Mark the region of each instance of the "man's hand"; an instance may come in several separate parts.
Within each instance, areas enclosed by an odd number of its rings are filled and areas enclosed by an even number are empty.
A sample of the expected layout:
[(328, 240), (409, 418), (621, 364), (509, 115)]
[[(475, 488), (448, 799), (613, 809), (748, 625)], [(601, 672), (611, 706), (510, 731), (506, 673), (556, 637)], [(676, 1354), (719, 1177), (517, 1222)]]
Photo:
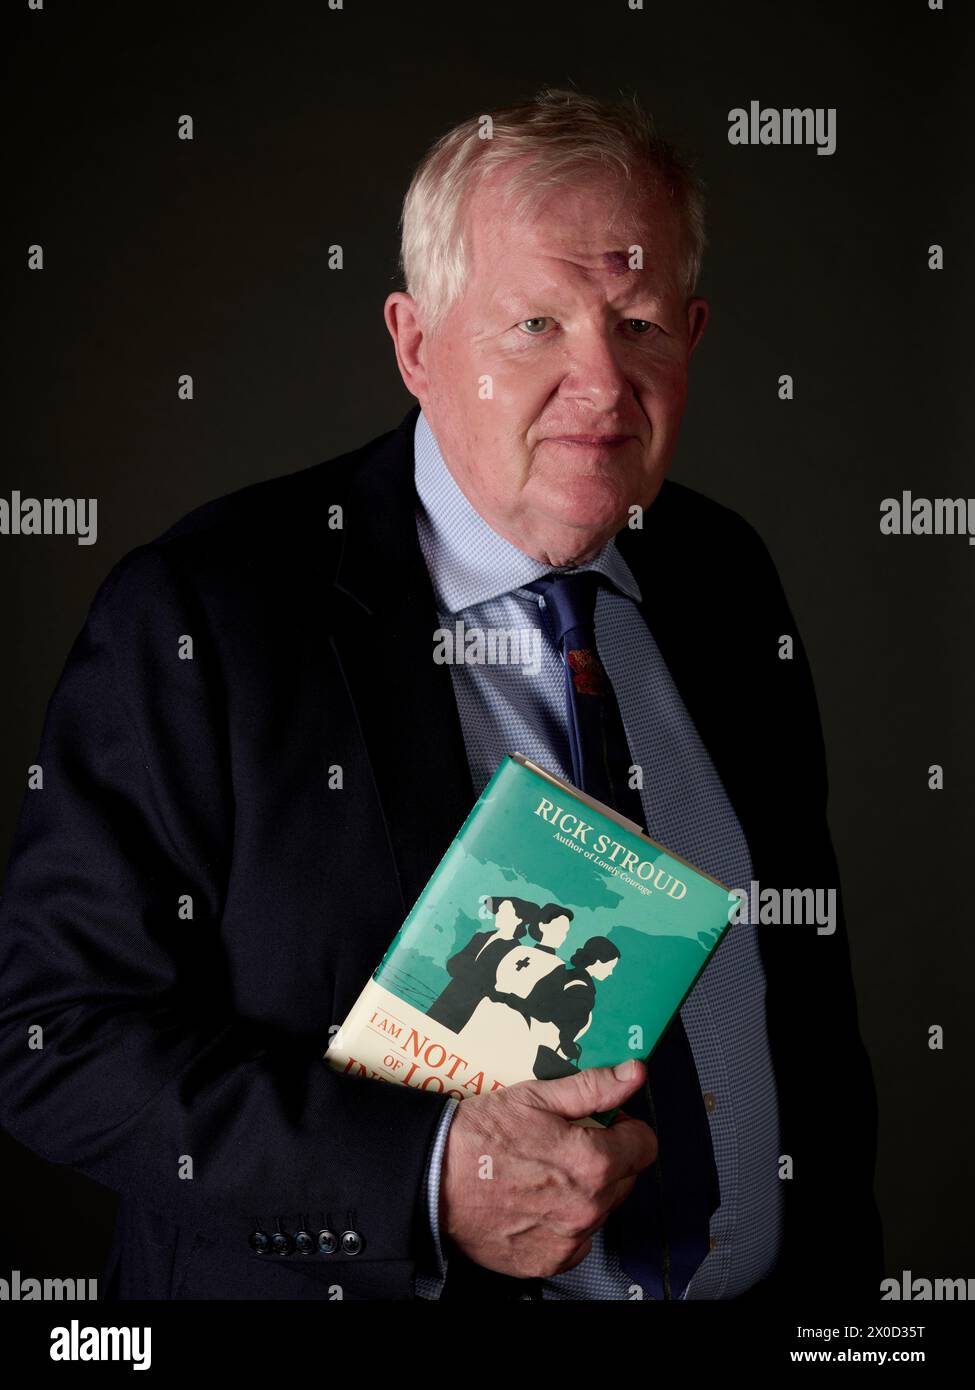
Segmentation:
[(593, 1234), (628, 1196), (640, 1171), (657, 1159), (657, 1137), (645, 1123), (622, 1113), (607, 1127), (584, 1127), (570, 1121), (618, 1107), (644, 1083), (647, 1068), (636, 1059), (613, 1067), (590, 1068), (566, 1078), (521, 1082), (490, 1094), (465, 1098), (450, 1125), (441, 1176), (440, 1205), (441, 1232), (469, 1259), (489, 1269), (519, 1278), (548, 1277), (574, 1267), (590, 1252)]

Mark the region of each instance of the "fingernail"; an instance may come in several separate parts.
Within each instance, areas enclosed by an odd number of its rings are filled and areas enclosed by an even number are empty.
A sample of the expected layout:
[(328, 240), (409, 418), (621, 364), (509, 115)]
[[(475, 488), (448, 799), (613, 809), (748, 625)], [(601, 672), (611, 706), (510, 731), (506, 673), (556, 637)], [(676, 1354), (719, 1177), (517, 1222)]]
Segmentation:
[(613, 1069), (614, 1078), (622, 1080), (631, 1080), (635, 1074), (635, 1062), (631, 1059), (618, 1064)]

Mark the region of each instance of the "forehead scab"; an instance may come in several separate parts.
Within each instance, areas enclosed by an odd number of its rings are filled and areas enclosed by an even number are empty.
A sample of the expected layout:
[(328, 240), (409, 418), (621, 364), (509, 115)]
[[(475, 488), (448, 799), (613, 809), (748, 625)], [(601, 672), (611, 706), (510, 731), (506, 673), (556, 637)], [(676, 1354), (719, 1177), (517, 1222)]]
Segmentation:
[(610, 274), (617, 275), (625, 274), (630, 271), (629, 254), (623, 250), (614, 250), (603, 253), (603, 266)]

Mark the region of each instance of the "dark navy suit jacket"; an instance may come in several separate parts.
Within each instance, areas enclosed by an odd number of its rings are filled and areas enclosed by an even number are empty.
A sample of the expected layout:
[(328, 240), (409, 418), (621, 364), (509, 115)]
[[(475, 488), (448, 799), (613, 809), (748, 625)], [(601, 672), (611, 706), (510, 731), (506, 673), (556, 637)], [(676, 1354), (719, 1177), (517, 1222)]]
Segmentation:
[[(210, 503), (119, 562), (99, 590), (50, 703), (39, 753), (44, 788), (26, 792), (0, 904), (0, 1124), (45, 1159), (76, 1168), (121, 1194), (118, 1225), (102, 1292), (118, 1298), (280, 1298), (412, 1298), (414, 1273), (429, 1271), (432, 1249), (420, 1188), (444, 1096), (335, 1072), (321, 1060), (331, 1025), (340, 1023), (474, 802), (449, 670), (430, 659), (438, 614), (415, 532), (412, 446), (416, 406), (397, 429), (343, 457)], [(732, 511), (668, 481), (638, 530), (623, 529), (617, 541), (645, 596), (644, 614), (730, 795), (763, 887), (829, 887), (837, 878), (826, 820), (827, 780), (819, 716), (801, 641), (791, 662), (778, 659), (780, 635), (796, 632), (772, 563), (758, 535)], [(872, 1192), (876, 1137), (875, 1090), (858, 1026), (844, 921), (831, 937), (795, 927), (758, 927), (768, 984), (767, 1021), (778, 1089), (783, 1153), (792, 1156), (782, 1257), (763, 1297), (855, 1290), (876, 1298), (882, 1271), (881, 1230)], [(446, 1294), (523, 1292), (524, 1283), (488, 1274), (454, 1254)], [(294, 1232), (327, 1229), (340, 1239), (333, 1254), (288, 1250)], [(281, 1253), (256, 1253), (252, 1236), (282, 1232)], [(333, 505), (342, 507), (342, 529), (327, 525)], [(43, 1027), (43, 1048), (27, 1044), (33, 1026)]]

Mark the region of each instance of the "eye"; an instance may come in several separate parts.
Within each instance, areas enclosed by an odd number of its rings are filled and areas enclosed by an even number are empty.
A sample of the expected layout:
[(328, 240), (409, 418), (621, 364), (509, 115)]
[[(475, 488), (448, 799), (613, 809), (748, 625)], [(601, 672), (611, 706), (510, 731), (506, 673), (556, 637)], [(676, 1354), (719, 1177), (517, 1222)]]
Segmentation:
[[(548, 316), (536, 316), (519, 322), (518, 328), (529, 336), (542, 336), (544, 332), (544, 326), (551, 321)], [(661, 332), (659, 326), (651, 321), (639, 319), (629, 319), (623, 321), (639, 336)]]

